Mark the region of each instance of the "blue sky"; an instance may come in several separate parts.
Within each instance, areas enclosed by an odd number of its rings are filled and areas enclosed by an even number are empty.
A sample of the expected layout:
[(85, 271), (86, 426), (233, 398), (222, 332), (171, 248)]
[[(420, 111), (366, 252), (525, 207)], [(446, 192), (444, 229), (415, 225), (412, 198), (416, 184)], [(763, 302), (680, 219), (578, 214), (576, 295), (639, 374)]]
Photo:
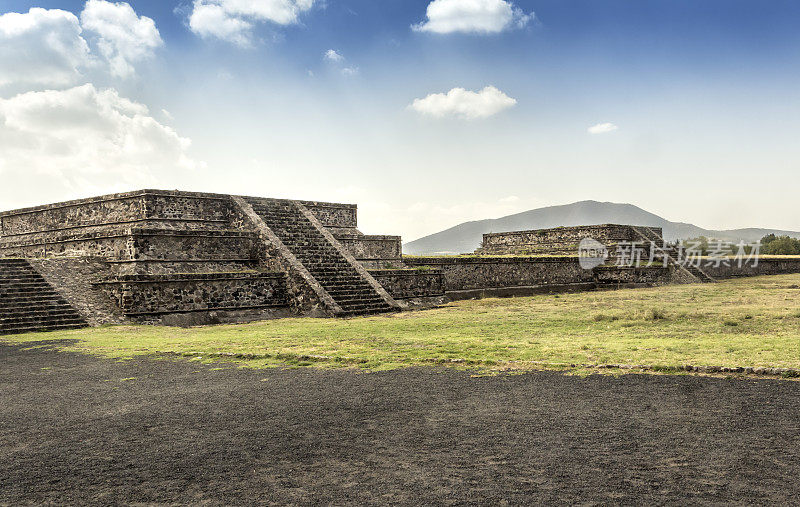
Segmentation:
[[(27, 13), (31, 7), (66, 10), (80, 20), (80, 35), (67, 30), (71, 17), (35, 30), (18, 18), (0, 17), (0, 110), (14, 154), (0, 157), (0, 209), (146, 186), (357, 202), (364, 232), (402, 234), (407, 241), (466, 220), (500, 216), (530, 208), (587, 199), (630, 202), (668, 218), (714, 228), (761, 226), (800, 230), (794, 194), (800, 180), (800, 29), (800, 2), (722, 1), (480, 0), (492, 8), (506, 4), (514, 14), (509, 23), (488, 33), (467, 29), (413, 29), (412, 25), (444, 26), (425, 16), (431, 1), (259, 0), (262, 12), (279, 4), (297, 7), (294, 19), (288, 22), (228, 11), (227, 19), (251, 24), (251, 29), (221, 38), (217, 23), (190, 24), (197, 2), (129, 1), (130, 12), (117, 4), (44, 1), (0, 1), (0, 13)], [(52, 29), (67, 38), (81, 37), (88, 47), (85, 62), (55, 63), (47, 41)], [(54, 100), (75, 132), (51, 129)], [(113, 22), (142, 29), (121, 37)], [(97, 107), (99, 116), (86, 120), (86, 106)], [(85, 140), (80, 151), (63, 147), (78, 139)], [(461, 0), (438, 0), (451, 12)], [(20, 48), (29, 48), (32, 58), (18, 59)], [(235, 0), (201, 0), (216, 7)]]

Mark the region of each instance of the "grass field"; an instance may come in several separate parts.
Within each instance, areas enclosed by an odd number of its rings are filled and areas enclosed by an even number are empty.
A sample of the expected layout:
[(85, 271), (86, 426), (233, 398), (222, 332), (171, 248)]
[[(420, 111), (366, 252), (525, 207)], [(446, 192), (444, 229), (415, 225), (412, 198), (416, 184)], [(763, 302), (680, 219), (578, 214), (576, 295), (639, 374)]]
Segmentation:
[(182, 355), (205, 361), (221, 358), (251, 367), (280, 366), (352, 367), (375, 370), (436, 363), (477, 366), (493, 369), (569, 368), (573, 365), (630, 364), (669, 369), (689, 364), (703, 366), (800, 368), (800, 274), (730, 280), (714, 284), (677, 285), (655, 288), (538, 296), (526, 298), (473, 300), (454, 303), (437, 309), (347, 320), (302, 318), (184, 329), (142, 326), (117, 326), (65, 332), (3, 336), (0, 340), (11, 343), (71, 340), (55, 345), (66, 350), (124, 359), (139, 355)]

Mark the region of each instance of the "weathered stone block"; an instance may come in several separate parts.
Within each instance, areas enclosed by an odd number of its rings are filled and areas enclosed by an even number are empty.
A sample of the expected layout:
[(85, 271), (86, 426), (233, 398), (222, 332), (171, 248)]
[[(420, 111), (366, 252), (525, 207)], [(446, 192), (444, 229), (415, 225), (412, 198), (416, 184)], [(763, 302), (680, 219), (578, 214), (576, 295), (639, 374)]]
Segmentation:
[(443, 274), (440, 270), (432, 269), (379, 269), (370, 271), (370, 273), (394, 298), (401, 299), (430, 297), (443, 295), (445, 291)]
[(95, 284), (115, 301), (127, 316), (214, 310), (229, 310), (289, 306), (286, 282), (286, 275), (282, 273), (207, 273), (201, 274), (143, 275), (122, 275), (112, 280)]

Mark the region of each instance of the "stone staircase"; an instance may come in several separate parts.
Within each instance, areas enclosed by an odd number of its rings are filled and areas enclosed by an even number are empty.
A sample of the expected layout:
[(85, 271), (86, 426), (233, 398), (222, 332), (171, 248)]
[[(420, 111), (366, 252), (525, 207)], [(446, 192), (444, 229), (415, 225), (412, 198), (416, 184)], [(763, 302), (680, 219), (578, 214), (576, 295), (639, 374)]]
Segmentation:
[(69, 303), (24, 259), (0, 259), (0, 334), (5, 334), (85, 328), (87, 323)]
[(679, 268), (687, 271), (699, 281), (705, 283), (711, 283), (716, 281), (700, 268), (692, 263), (679, 262), (678, 252), (673, 249), (664, 249), (664, 242), (662, 237), (654, 233), (651, 229), (644, 227), (632, 227), (635, 232), (646, 242), (652, 242), (667, 253), (672, 264)]
[(336, 316), (352, 316), (388, 312), (396, 310), (336, 247), (303, 213), (295, 202), (288, 200), (246, 198), (245, 200), (272, 231), (340, 307), (342, 311)]

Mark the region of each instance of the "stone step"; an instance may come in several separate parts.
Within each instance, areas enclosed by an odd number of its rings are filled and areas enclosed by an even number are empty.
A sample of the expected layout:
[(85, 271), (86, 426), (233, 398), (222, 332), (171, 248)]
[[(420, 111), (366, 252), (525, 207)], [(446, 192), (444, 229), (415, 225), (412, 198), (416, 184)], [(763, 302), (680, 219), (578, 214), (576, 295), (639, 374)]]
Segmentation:
[(38, 308), (43, 305), (58, 304), (68, 304), (59, 296), (31, 296), (27, 297), (19, 297), (6, 299), (0, 298), (0, 310), (11, 309), (19, 307), (27, 307), (31, 309)]
[(396, 310), (388, 306), (381, 308), (358, 309), (350, 310), (345, 310), (337, 315), (339, 317), (344, 317), (342, 318), (361, 316), (384, 313), (388, 313), (396, 311)]
[(322, 267), (316, 266), (312, 264), (304, 263), (304, 264), (309, 271), (321, 273), (340, 273), (343, 271), (348, 271), (357, 272), (351, 266), (335, 267)]
[(0, 329), (0, 334), (17, 334), (33, 332), (44, 332), (64, 330), (82, 329), (88, 326), (84, 323), (79, 323), (71, 324), (66, 323), (62, 324), (34, 325), (15, 327), (10, 327), (6, 329)]
[(375, 298), (377, 299), (367, 299), (347, 300), (343, 300), (340, 306), (349, 308), (351, 309), (359, 307), (378, 306), (390, 306), (382, 299)]
[(75, 316), (76, 312), (69, 304), (56, 307), (47, 307), (37, 306), (35, 310), (33, 310), (29, 307), (8, 308), (0, 309), (0, 319), (7, 318), (16, 318), (22, 316), (43, 316), (52, 315), (71, 314)]
[(58, 296), (59, 294), (51, 287), (47, 286), (41, 290), (17, 289), (13, 288), (0, 288), (0, 301), (7, 298), (41, 296)]
[(53, 313), (32, 315), (30, 314), (24, 314), (24, 316), (4, 317), (0, 317), (0, 326), (18, 324), (43, 323), (59, 323), (63, 322), (72, 323), (82, 322), (83, 320), (80, 316), (73, 311), (69, 312), (63, 313)]
[(374, 295), (375, 293), (373, 287), (355, 288), (346, 287), (346, 288), (333, 289), (328, 291), (330, 293), (340, 297), (348, 297), (359, 296)]
[(69, 304), (59, 298), (48, 301), (38, 301), (33, 308), (30, 302), (19, 303), (9, 302), (0, 302), (0, 314), (15, 314), (20, 312), (43, 311), (70, 309), (72, 308)]
[(378, 307), (389, 306), (381, 299), (377, 299), (373, 300), (367, 299), (333, 299), (344, 309), (361, 308), (371, 307), (373, 306)]
[(344, 273), (339, 270), (329, 270), (331, 271), (318, 270), (311, 268), (307, 268), (311, 273), (317, 275), (329, 278), (344, 278), (348, 280), (362, 280), (361, 276), (357, 276), (355, 270), (351, 273)]
[(346, 276), (340, 275), (333, 277), (329, 277), (325, 280), (331, 285), (344, 285), (351, 286), (355, 284), (364, 284), (368, 285), (366, 281), (362, 278), (358, 276)]
[(0, 288), (5, 287), (23, 288), (30, 287), (36, 289), (43, 285), (49, 287), (51, 286), (47, 281), (40, 277), (38, 280), (13, 281), (7, 280), (0, 280)]
[(0, 272), (36, 272), (33, 267), (29, 264), (12, 265), (4, 264), (0, 264)]
[(356, 292), (362, 294), (376, 294), (374, 288), (368, 285), (354, 284), (352, 285), (348, 284), (332, 285), (327, 283), (322, 285), (327, 291), (333, 295), (338, 295), (347, 292)]
[(351, 291), (355, 291), (360, 292), (369, 291), (370, 293), (374, 293), (374, 288), (370, 285), (365, 282), (361, 281), (356, 281), (354, 282), (343, 282), (338, 284), (327, 282), (325, 286), (329, 288), (329, 292), (332, 291), (336, 292)]
[(45, 288), (49, 288), (50, 286), (47, 282), (39, 280), (23, 281), (0, 281), (0, 288), (26, 289), (35, 290)]
[(41, 276), (36, 272), (32, 270), (9, 270), (0, 268), (0, 279), (19, 277), (29, 277), (31, 276), (36, 277)]
[(78, 324), (83, 323), (83, 319), (79, 316), (73, 315), (71, 316), (45, 317), (22, 317), (6, 320), (4, 319), (0, 320), (0, 329), (6, 329), (24, 326), (41, 325), (68, 324)]
[(4, 334), (83, 327), (87, 325), (85, 321), (41, 275), (25, 260), (12, 260), (2, 259), (0, 263), (0, 333)]
[(268, 201), (256, 199), (246, 199), (253, 209), (272, 230), (282, 242), (341, 307), (349, 314), (356, 312), (387, 311), (392, 309), (376, 291), (350, 263), (300, 211), (291, 201)]
[(6, 277), (0, 276), (0, 284), (11, 283), (28, 283), (41, 280), (40, 276), (29, 275), (27, 276), (10, 276)]
[(363, 295), (376, 295), (375, 289), (370, 286), (366, 285), (323, 285), (326, 289), (331, 295), (349, 295), (344, 293), (350, 292), (354, 292)]
[(23, 282), (12, 282), (4, 280), (0, 281), (0, 289), (5, 288), (18, 290), (19, 289), (24, 289), (29, 288), (32, 290), (38, 290), (44, 287), (48, 287), (52, 288), (53, 287), (42, 278), (38, 280), (27, 280)]
[(63, 302), (63, 300), (59, 294), (46, 294), (42, 295), (36, 294), (26, 295), (22, 296), (18, 295), (13, 297), (0, 297), (0, 306), (6, 305), (23, 304), (32, 304), (40, 302), (55, 301), (59, 301)]

